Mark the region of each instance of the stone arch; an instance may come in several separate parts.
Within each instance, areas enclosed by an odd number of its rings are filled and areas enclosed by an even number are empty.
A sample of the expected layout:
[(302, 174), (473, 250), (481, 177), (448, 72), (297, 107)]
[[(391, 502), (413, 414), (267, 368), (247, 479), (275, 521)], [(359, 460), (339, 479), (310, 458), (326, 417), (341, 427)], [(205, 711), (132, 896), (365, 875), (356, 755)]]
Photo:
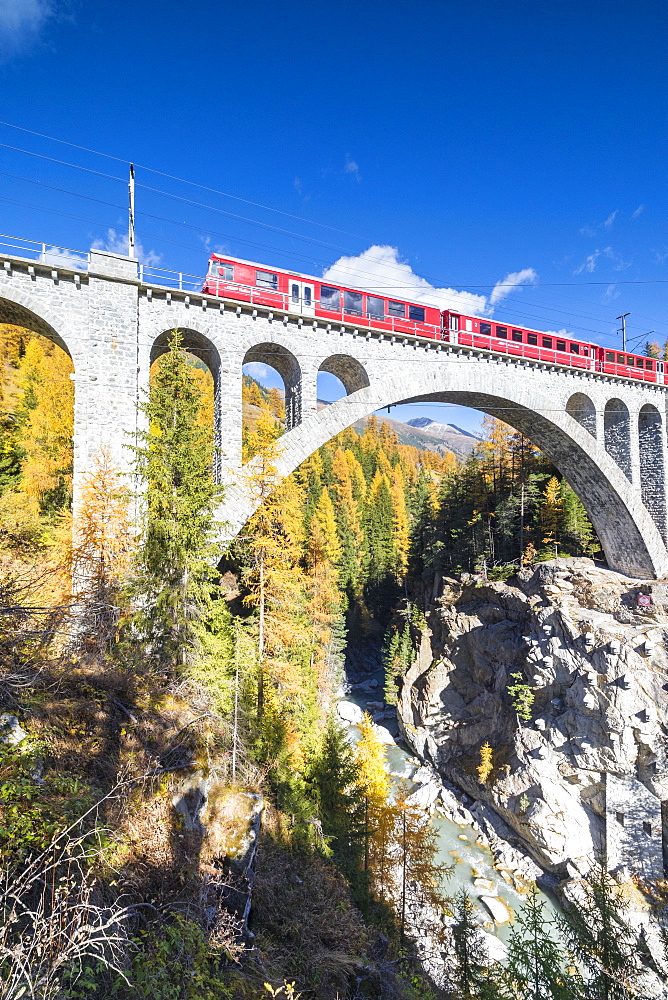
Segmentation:
[(586, 394), (579, 392), (575, 392), (569, 399), (566, 405), (566, 411), (583, 427), (594, 437), (596, 437), (596, 410), (593, 402)]
[[(219, 350), (211, 340), (199, 331), (189, 327), (176, 326), (176, 329), (182, 337), (182, 348), (205, 363), (211, 372), (215, 382), (217, 382), (221, 363)], [(163, 332), (155, 338), (151, 347), (150, 360), (151, 365), (163, 354), (167, 352), (170, 338), (175, 329), (171, 329)]]
[(352, 356), (343, 354), (334, 354), (325, 359), (319, 367), (319, 372), (326, 372), (335, 376), (342, 382), (348, 395), (370, 385), (368, 374), (362, 363)]
[(268, 365), (276, 370), (284, 381), (285, 391), (286, 430), (289, 431), (301, 423), (302, 419), (302, 370), (299, 362), (294, 354), (281, 344), (274, 342), (266, 342), (252, 345), (246, 352), (243, 358), (242, 365), (257, 362)]
[(604, 412), (604, 436), (605, 448), (609, 455), (613, 458), (628, 480), (631, 480), (631, 438), (630, 417), (628, 408), (622, 400), (615, 398), (607, 401)]
[(190, 327), (177, 326), (159, 334), (152, 343), (150, 354), (150, 365), (169, 350), (169, 340), (175, 328), (182, 337), (182, 346), (184, 350), (196, 357), (207, 366), (212, 376), (214, 385), (214, 419), (213, 434), (214, 444), (216, 448), (213, 473), (216, 481), (220, 481), (221, 475), (221, 428), (222, 420), (221, 413), (222, 405), (221, 382), (221, 358), (217, 346), (204, 334), (197, 330)]
[(66, 353), (74, 363), (73, 353), (65, 340), (52, 324), (30, 308), (4, 297), (0, 297), (0, 322), (26, 328), (50, 340)]
[(642, 501), (652, 517), (662, 535), (666, 536), (666, 505), (665, 488), (663, 427), (661, 414), (657, 408), (649, 404), (644, 404), (640, 410), (638, 418), (639, 451), (640, 469), (640, 485)]
[[(539, 377), (534, 380), (509, 378), (503, 369), (497, 370), (484, 363), (445, 367), (418, 375), (406, 374), (403, 379), (375, 379), (372, 385), (336, 402), (283, 437), (284, 449), (277, 463), (279, 473), (288, 475), (319, 447), (356, 421), (390, 405), (419, 402), (444, 402), (468, 406), (493, 415), (513, 426), (534, 442), (564, 475), (583, 503), (600, 539), (610, 566), (630, 576), (646, 578), (668, 574), (668, 552), (664, 541), (647, 509), (612, 455), (565, 411), (565, 406), (550, 405), (550, 386)], [(253, 507), (240, 487), (230, 486), (218, 517), (229, 522), (228, 535), (236, 534), (251, 513)]]

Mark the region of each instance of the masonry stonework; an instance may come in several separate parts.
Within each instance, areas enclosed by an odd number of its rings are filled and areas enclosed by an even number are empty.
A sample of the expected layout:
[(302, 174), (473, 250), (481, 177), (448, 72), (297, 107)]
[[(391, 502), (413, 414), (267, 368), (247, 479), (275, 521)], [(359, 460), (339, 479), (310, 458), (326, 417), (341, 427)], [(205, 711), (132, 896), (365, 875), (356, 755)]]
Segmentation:
[[(241, 475), (241, 393), (243, 364), (253, 359), (277, 368), (285, 381), (288, 419), (278, 466), (285, 476), (342, 429), (377, 410), (397, 403), (425, 400), (456, 403), (491, 413), (520, 430), (548, 455), (580, 497), (595, 526), (611, 566), (635, 577), (651, 578), (668, 574), (668, 553), (666, 549), (666, 414), (668, 387), (504, 356), (447, 343), (398, 337), (348, 325), (337, 325), (141, 281), (137, 261), (100, 251), (90, 251), (87, 269), (58, 267), (17, 257), (0, 257), (0, 321), (18, 323), (48, 337), (69, 352), (75, 368), (75, 505), (83, 473), (90, 470), (100, 447), (107, 447), (120, 467), (130, 468), (132, 444), (142, 419), (136, 408), (147, 390), (151, 363), (165, 350), (170, 332), (179, 329), (185, 347), (208, 364), (215, 384), (215, 439), (220, 449), (217, 473), (226, 486), (226, 500), (219, 513), (229, 538), (238, 532), (252, 511)], [(339, 376), (348, 395), (318, 413), (317, 376), (322, 370)]]

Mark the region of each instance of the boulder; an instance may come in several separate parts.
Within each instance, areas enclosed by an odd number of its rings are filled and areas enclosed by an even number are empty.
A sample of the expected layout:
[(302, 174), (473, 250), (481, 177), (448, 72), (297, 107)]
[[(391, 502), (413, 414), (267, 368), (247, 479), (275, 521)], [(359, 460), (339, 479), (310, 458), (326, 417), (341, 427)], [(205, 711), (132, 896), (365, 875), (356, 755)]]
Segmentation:
[(17, 745), (27, 738), (28, 734), (20, 725), (17, 717), (3, 712), (0, 716), (0, 743), (7, 745)]
[(337, 703), (337, 714), (339, 718), (348, 723), (355, 725), (361, 723), (364, 713), (360, 707), (354, 703), (344, 700)]
[(511, 915), (510, 911), (502, 899), (498, 897), (483, 894), (478, 897), (488, 910), (497, 924), (505, 923), (511, 921)]

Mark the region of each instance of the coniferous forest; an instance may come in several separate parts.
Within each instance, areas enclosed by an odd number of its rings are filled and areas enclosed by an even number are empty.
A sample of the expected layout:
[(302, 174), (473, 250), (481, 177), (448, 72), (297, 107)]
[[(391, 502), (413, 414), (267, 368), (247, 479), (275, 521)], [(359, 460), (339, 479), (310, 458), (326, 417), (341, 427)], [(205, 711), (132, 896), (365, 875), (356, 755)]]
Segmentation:
[[(559, 555), (598, 555), (599, 545), (583, 507), (570, 487), (527, 438), (487, 416), (481, 441), (466, 461), (401, 444), (391, 426), (372, 416), (363, 430), (347, 429), (282, 481), (276, 470), (283, 426), (283, 396), (244, 378), (245, 487), (259, 505), (239, 537), (221, 553), (216, 513), (223, 491), (212, 479), (213, 380), (172, 335), (170, 349), (154, 365), (150, 392), (142, 405), (146, 431), (128, 444), (133, 473), (125, 476), (103, 450), (81, 485), (79, 507), (72, 513), (72, 365), (60, 349), (24, 329), (5, 327), (0, 344), (0, 682), (5, 740), (0, 745), (0, 848), (3, 858), (0, 998), (151, 998), (155, 1000), (280, 997), (351, 998), (642, 998), (620, 888), (602, 871), (592, 873), (579, 909), (557, 928), (534, 892), (512, 928), (506, 965), (488, 963), (467, 895), (448, 892), (448, 868), (438, 861), (434, 830), (403, 787), (391, 793), (384, 747), (367, 715), (352, 747), (334, 714), (350, 649), (374, 645), (386, 665), (385, 702), (394, 702), (424, 626), (423, 595), (438, 575), (506, 579), (521, 566)], [(407, 914), (416, 901), (450, 917), (437, 945), (449, 953), (450, 983), (432, 984), (416, 960)], [(250, 850), (261, 807), (258, 847)], [(199, 819), (206, 801), (206, 836)]]

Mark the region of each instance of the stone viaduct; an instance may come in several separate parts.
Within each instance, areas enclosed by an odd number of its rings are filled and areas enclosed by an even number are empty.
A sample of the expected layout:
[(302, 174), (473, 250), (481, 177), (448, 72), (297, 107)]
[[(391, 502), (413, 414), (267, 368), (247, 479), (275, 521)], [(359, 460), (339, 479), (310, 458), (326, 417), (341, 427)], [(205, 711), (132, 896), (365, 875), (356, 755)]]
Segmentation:
[[(73, 362), (75, 389), (75, 493), (97, 450), (106, 445), (121, 468), (129, 465), (128, 447), (139, 427), (137, 404), (148, 387), (150, 365), (164, 350), (170, 331), (180, 329), (185, 347), (208, 365), (215, 382), (215, 437), (219, 446), (218, 475), (227, 486), (225, 502), (219, 513), (230, 537), (237, 533), (253, 509), (244, 489), (241, 473), (242, 365), (253, 360), (276, 368), (285, 382), (287, 421), (279, 467), (286, 476), (321, 445), (356, 420), (392, 403), (437, 400), (465, 405), (499, 417), (529, 437), (558, 467), (581, 499), (599, 535), (610, 566), (631, 576), (646, 578), (668, 575), (666, 411), (668, 387), (436, 342), (321, 321), (183, 290), (176, 274), (152, 281), (135, 260), (95, 249), (79, 260), (37, 254), (36, 259), (0, 254), (0, 321), (19, 324), (46, 336), (68, 352)], [(318, 413), (317, 376), (322, 370), (340, 377), (348, 395)]]

